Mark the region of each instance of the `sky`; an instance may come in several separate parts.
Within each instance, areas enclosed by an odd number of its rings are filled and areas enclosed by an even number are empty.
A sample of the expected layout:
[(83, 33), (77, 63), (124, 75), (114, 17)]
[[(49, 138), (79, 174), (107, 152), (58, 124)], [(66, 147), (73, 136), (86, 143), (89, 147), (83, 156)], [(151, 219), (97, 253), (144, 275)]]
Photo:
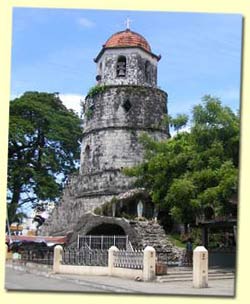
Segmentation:
[(67, 9), (25, 8), (13, 8), (13, 21), (11, 67), (11, 99), (15, 98), (27, 91), (59, 92), (62, 100), (66, 106), (80, 113), (80, 100), (84, 99), (90, 87), (96, 84), (96, 65), (93, 60), (109, 37), (117, 31), (125, 30), (125, 23), (127, 18), (131, 19), (131, 30), (139, 33), (144, 36), (149, 43), (154, 54), (163, 56), (158, 64), (158, 86), (168, 93), (168, 113), (173, 116), (180, 113), (190, 114), (193, 106), (201, 102), (201, 98), (206, 94), (219, 97), (224, 105), (229, 106), (236, 112), (240, 107), (241, 53), (242, 39), (242, 16), (238, 14), (175, 13), (161, 12)]

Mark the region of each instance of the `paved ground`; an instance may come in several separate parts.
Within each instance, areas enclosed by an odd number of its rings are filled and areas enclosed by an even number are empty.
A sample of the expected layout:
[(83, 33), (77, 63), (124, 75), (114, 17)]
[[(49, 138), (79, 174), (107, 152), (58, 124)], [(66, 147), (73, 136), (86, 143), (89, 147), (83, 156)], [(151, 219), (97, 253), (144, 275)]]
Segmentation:
[(27, 269), (18, 267), (15, 269), (11, 266), (6, 267), (5, 288), (8, 290), (25, 290), (48, 291), (67, 291), (101, 293), (142, 294), (162, 294), (189, 295), (224, 296), (230, 297), (234, 296), (234, 279), (216, 280), (209, 281), (209, 288), (196, 289), (192, 287), (192, 281), (176, 282), (166, 282), (162, 283), (156, 282), (141, 282), (120, 278), (104, 276), (90, 276), (68, 275), (57, 275), (44, 271), (35, 273), (34, 268), (32, 273), (28, 273)]

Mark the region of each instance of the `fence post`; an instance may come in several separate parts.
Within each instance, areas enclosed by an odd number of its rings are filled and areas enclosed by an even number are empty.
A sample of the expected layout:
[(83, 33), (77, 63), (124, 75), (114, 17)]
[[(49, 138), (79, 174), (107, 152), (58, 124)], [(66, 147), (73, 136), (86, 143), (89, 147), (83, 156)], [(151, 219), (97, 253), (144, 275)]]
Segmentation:
[(150, 281), (154, 279), (155, 277), (156, 258), (156, 254), (155, 250), (152, 246), (148, 246), (144, 249), (143, 254), (143, 280), (146, 281)]
[(111, 246), (108, 251), (108, 272), (110, 276), (113, 274), (114, 262), (114, 255), (113, 253), (117, 251), (119, 251), (119, 249), (115, 246)]
[(197, 246), (193, 252), (193, 287), (196, 288), (203, 288), (208, 287), (208, 253), (207, 249), (203, 246)]
[(60, 271), (60, 267), (62, 260), (62, 253), (63, 249), (62, 246), (58, 245), (56, 245), (54, 249), (54, 253), (53, 266), (53, 272), (55, 273), (59, 273)]

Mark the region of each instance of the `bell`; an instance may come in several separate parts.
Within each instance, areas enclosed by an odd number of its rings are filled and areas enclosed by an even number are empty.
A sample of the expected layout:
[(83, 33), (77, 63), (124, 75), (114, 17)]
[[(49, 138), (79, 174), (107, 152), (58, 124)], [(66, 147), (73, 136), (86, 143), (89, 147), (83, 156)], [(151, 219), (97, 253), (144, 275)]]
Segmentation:
[(125, 76), (125, 70), (123, 69), (119, 69), (118, 74), (120, 76)]

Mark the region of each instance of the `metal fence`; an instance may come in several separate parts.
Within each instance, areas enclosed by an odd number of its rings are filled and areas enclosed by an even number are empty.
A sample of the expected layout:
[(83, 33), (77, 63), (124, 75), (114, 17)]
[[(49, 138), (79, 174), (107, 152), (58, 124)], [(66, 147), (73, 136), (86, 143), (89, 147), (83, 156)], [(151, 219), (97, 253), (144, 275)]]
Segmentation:
[(92, 235), (86, 235), (84, 236), (78, 235), (78, 247), (79, 249), (83, 247), (87, 246), (91, 249), (95, 249), (108, 250), (111, 246), (115, 246), (119, 249), (128, 249), (128, 243), (129, 245), (128, 237), (127, 235), (123, 236), (119, 235), (108, 235), (110, 236), (100, 235), (96, 236)]
[(143, 269), (143, 251), (139, 250), (140, 251), (129, 251), (121, 250), (119, 251), (115, 251), (114, 254), (114, 267), (124, 268), (137, 269)]
[(96, 266), (108, 266), (108, 250), (93, 249), (89, 249), (85, 247), (83, 247), (79, 249), (77, 248), (64, 248), (63, 251), (62, 264), (67, 265), (75, 265)]
[(23, 261), (37, 263), (49, 265), (53, 265), (54, 249), (52, 248), (44, 248), (42, 249), (37, 249), (25, 250), (21, 252), (21, 258)]

